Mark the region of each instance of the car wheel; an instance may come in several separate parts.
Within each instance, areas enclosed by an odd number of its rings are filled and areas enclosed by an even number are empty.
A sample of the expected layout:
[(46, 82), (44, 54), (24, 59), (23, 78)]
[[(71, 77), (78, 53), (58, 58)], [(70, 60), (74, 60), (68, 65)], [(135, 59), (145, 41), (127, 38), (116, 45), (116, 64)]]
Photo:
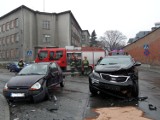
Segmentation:
[(50, 93), (48, 88), (46, 87), (45, 100), (51, 100), (53, 98), (53, 94)]
[(138, 97), (139, 93), (138, 81), (134, 82), (133, 84), (132, 97)]
[(60, 87), (64, 87), (65, 84), (64, 79), (61, 83), (60, 81)]
[(89, 89), (92, 95), (97, 95), (97, 90), (96, 90), (90, 85), (89, 84)]

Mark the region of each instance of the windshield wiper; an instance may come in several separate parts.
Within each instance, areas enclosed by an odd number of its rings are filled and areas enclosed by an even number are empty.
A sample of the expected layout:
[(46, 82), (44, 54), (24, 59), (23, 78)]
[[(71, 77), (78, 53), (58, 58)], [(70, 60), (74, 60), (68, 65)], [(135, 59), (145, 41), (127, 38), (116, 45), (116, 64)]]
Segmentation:
[(21, 76), (22, 75), (28, 75), (26, 74), (17, 74)]
[(98, 64), (101, 65), (108, 65), (106, 64)]
[(41, 75), (38, 73), (29, 73), (26, 75)]
[(114, 65), (118, 63), (116, 63), (109, 63), (109, 65)]

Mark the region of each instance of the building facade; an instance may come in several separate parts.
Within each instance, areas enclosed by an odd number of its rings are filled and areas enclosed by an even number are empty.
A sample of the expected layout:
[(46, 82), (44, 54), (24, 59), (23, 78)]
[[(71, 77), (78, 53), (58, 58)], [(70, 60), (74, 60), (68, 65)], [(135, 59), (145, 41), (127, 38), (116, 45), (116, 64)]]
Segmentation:
[[(0, 18), (0, 61), (11, 61), (18, 60), (21, 58), (25, 60), (26, 61), (30, 61), (34, 60), (37, 54), (39, 48), (46, 47), (58, 47), (73, 46), (78, 47), (82, 46), (82, 36), (87, 35), (85, 36), (87, 42), (88, 34), (83, 34), (83, 31), (74, 17), (71, 11), (67, 11), (59, 13), (47, 13), (43, 12), (35, 11), (27, 7), (22, 5), (14, 10), (5, 15), (1, 17)], [(88, 44), (86, 41), (85, 45), (86, 44)]]
[(127, 52), (137, 61), (139, 61), (143, 63), (143, 64), (147, 64), (156, 66), (160, 66), (160, 28), (156, 28), (156, 29), (150, 32), (150, 33), (143, 37), (128, 45), (124, 47), (125, 52)]

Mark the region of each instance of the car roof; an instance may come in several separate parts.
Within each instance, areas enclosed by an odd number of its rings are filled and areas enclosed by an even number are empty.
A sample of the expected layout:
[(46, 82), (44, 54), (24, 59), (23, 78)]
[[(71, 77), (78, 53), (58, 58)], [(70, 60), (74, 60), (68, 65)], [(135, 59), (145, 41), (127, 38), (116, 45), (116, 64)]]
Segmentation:
[(133, 58), (129, 55), (114, 55), (112, 56), (107, 56), (104, 58)]
[(34, 64), (43, 64), (41, 65), (45, 64), (43, 65), (48, 65), (52, 63), (53, 63), (57, 64), (54, 62), (40, 62), (36, 63), (31, 63)]

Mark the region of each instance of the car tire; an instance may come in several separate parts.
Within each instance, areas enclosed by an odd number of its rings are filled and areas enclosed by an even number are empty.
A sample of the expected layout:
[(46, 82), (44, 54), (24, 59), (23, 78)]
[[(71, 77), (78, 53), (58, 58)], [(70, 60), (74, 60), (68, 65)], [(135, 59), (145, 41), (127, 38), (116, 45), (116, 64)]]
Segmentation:
[(138, 98), (137, 97), (139, 96), (139, 92), (138, 81), (135, 81), (133, 84), (132, 97)]
[(90, 85), (89, 84), (89, 89), (92, 95), (95, 95), (93, 96), (97, 95), (97, 92), (99, 92), (95, 89)]
[(60, 81), (60, 87), (64, 87), (65, 84), (64, 79), (61, 83)]
[(53, 94), (50, 93), (47, 87), (46, 86), (46, 91), (44, 100), (51, 100), (53, 98)]

